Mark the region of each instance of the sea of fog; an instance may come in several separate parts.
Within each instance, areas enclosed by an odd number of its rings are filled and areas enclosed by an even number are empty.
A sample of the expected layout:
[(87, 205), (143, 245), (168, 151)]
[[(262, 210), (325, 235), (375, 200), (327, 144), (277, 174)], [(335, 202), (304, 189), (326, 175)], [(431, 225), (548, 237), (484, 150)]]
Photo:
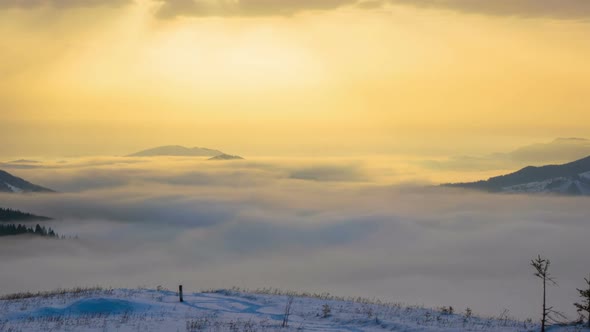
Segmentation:
[(220, 162), (192, 159), (95, 158), (14, 166), (6, 171), (60, 192), (53, 194), (0, 194), (0, 205), (55, 218), (47, 224), (61, 234), (78, 238), (61, 240), (5, 237), (0, 239), (0, 293), (92, 285), (115, 287), (161, 286), (173, 288), (182, 283), (187, 291), (237, 286), (247, 288), (269, 287), (378, 298), (383, 300), (430, 306), (452, 306), (459, 312), (470, 306), (478, 314), (498, 315), (505, 309), (518, 318), (537, 317), (540, 311), (540, 286), (528, 262), (539, 253), (552, 260), (551, 270), (559, 285), (549, 288), (549, 304), (576, 318), (572, 305), (590, 270), (588, 250), (590, 205), (587, 198), (546, 196), (500, 195), (437, 188), (426, 185), (438, 176), (425, 168), (400, 166), (385, 162), (371, 163), (361, 160), (282, 160), (268, 159)]

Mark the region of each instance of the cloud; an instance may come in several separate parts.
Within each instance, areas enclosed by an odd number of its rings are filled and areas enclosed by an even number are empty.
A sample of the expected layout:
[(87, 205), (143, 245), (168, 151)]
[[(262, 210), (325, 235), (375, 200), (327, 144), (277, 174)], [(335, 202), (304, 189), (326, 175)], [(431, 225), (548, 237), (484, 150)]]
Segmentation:
[[(487, 15), (527, 17), (544, 17), (556, 19), (570, 19), (585, 20), (590, 17), (590, 3), (585, 0), (497, 0), (493, 1), (483, 0), (151, 0), (159, 5), (156, 15), (161, 18), (221, 16), (287, 16), (296, 14), (303, 11), (332, 10), (348, 6), (368, 10), (380, 8), (386, 5), (408, 5), (421, 8), (431, 8), (448, 9), (468, 13), (477, 13)], [(133, 3), (133, 0), (2, 0), (0, 4), (0, 9), (18, 8), (23, 9), (46, 7), (62, 9), (106, 6), (117, 7)]]
[(420, 161), (419, 164), (429, 169), (436, 170), (459, 171), (476, 171), (495, 170), (504, 169), (507, 167), (514, 167), (513, 163), (505, 161), (505, 158), (493, 158), (488, 156), (484, 157), (472, 156), (453, 156), (443, 160), (428, 160)]
[[(207, 161), (176, 159), (149, 160), (141, 163), (125, 163), (114, 157), (111, 163), (106, 160), (86, 160), (20, 170), (25, 178), (34, 177), (37, 183), (57, 185), (67, 190), (51, 195), (0, 194), (2, 205), (56, 218), (47, 224), (62, 234), (79, 236), (78, 240), (56, 240), (3, 238), (0, 244), (0, 259), (10, 269), (0, 269), (0, 289), (5, 292), (100, 284), (113, 287), (162, 286), (171, 288), (183, 283), (189, 289), (239, 286), (253, 288), (268, 287), (325, 292), (343, 295), (377, 297), (385, 300), (439, 306), (471, 307), (478, 313), (497, 315), (504, 306), (523, 319), (535, 313), (538, 290), (531, 277), (528, 261), (539, 253), (551, 257), (562, 289), (576, 289), (590, 262), (584, 254), (590, 230), (587, 226), (587, 198), (501, 195), (441, 189), (405, 188), (373, 182), (353, 182), (347, 172), (364, 168), (350, 162), (303, 160), (211, 164)], [(551, 298), (557, 309), (567, 311), (576, 296), (573, 292), (555, 291)], [(326, 181), (327, 170), (338, 172), (343, 167), (346, 181)], [(324, 175), (324, 181), (310, 181), (290, 178), (295, 171), (315, 177)], [(368, 168), (375, 172), (381, 168)]]
[(557, 19), (582, 19), (587, 20), (590, 16), (590, 2), (583, 0), (477, 0), (384, 0), (391, 4), (399, 4), (410, 5), (420, 7), (426, 7), (448, 9), (470, 13), (477, 13), (489, 15), (528, 17), (545, 17)]
[(225, 0), (159, 0), (161, 6), (158, 12), (158, 16), (164, 18), (171, 18), (181, 16), (254, 16), (277, 15), (291, 15), (299, 12), (313, 10), (332, 10), (347, 6), (351, 6), (362, 9), (373, 9), (381, 7), (387, 4), (394, 5), (409, 5), (422, 8), (434, 8), (449, 9), (469, 13), (478, 13), (488, 15), (528, 17), (548, 17), (558, 19), (587, 19), (590, 15), (590, 3), (585, 0), (497, 0), (493, 1), (483, 0), (369, 0), (363, 1), (351, 0)]
[[(359, 182), (371, 180), (363, 164), (344, 161), (327, 161), (273, 162), (267, 163), (246, 161), (223, 163), (212, 163), (201, 158), (166, 157), (149, 159), (121, 157), (104, 157), (102, 158), (86, 158), (57, 162), (48, 162), (31, 164), (15, 163), (5, 163), (0, 166), (12, 174), (61, 192), (81, 192), (135, 185), (140, 186), (147, 183), (173, 186), (248, 187), (269, 185), (280, 179), (293, 179), (322, 182)], [(174, 166), (172, 171), (162, 172), (156, 169), (170, 167)]]
[(354, 165), (323, 165), (319, 166), (314, 166), (298, 168), (290, 172), (290, 178), (294, 179), (316, 181), (350, 181), (354, 182), (359, 181), (365, 181), (369, 180), (367, 175), (361, 167)]
[(158, 16), (164, 18), (171, 18), (179, 16), (255, 16), (278, 15), (291, 15), (302, 11), (313, 10), (328, 10), (356, 4), (358, 0), (283, 0), (279, 1), (275, 0), (160, 0), (161, 6), (158, 11)]
[(567, 161), (572, 161), (590, 156), (590, 140), (579, 138), (558, 138), (551, 142), (534, 144), (519, 148), (509, 153), (508, 158), (518, 161), (531, 162), (544, 162)]
[(132, 0), (4, 0), (0, 2), (0, 9), (15, 8), (27, 9), (41, 7), (50, 7), (62, 9), (63, 8), (79, 8), (88, 7), (111, 6), (123, 6), (132, 3)]
[(548, 143), (536, 143), (521, 147), (506, 153), (495, 153), (484, 156), (455, 156), (442, 160), (425, 160), (418, 163), (428, 169), (439, 170), (476, 171), (501, 170), (511, 169), (516, 170), (531, 165), (540, 166), (550, 164), (561, 164), (570, 162), (590, 156), (590, 140), (582, 138), (558, 138)]

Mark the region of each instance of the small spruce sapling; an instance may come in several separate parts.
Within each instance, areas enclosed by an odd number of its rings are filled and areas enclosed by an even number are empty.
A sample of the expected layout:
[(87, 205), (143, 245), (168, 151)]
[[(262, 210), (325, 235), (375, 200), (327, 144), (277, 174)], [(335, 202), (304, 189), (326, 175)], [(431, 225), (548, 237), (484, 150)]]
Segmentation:
[(541, 327), (541, 332), (545, 332), (549, 314), (553, 311), (553, 307), (547, 307), (546, 300), (546, 293), (547, 283), (550, 283), (554, 285), (558, 285), (557, 284), (549, 272), (550, 263), (550, 259), (543, 258), (539, 255), (536, 259), (531, 260), (531, 265), (535, 271), (534, 275), (538, 278), (542, 280), (543, 294), (542, 312)]
[(589, 278), (584, 279), (586, 283), (587, 288), (585, 289), (577, 289), (582, 300), (580, 303), (574, 303), (574, 304), (578, 311), (581, 315), (586, 315), (586, 318), (588, 322), (588, 326), (590, 329), (590, 275)]

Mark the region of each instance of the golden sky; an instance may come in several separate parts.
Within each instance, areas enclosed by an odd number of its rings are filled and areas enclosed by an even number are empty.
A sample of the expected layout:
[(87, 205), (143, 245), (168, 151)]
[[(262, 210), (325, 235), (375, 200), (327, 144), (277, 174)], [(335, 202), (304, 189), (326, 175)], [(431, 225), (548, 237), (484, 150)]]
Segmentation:
[(27, 0), (3, 0), (0, 11), (0, 157), (29, 155), (50, 156), (125, 154), (147, 147), (169, 144), (205, 146), (246, 155), (325, 154), (453, 154), (497, 151), (557, 137), (587, 136), (590, 119), (590, 2), (583, 0), (365, 0)]

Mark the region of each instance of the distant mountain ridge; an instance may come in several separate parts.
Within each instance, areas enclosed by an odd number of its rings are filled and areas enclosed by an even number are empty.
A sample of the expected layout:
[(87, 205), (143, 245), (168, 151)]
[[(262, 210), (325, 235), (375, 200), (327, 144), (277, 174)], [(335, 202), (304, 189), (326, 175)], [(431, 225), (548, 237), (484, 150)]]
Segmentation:
[(213, 157), (225, 154), (221, 151), (213, 149), (198, 147), (188, 148), (183, 146), (175, 145), (169, 145), (167, 146), (162, 146), (144, 150), (128, 155), (128, 157), (144, 157), (167, 156), (190, 156)]
[(590, 195), (590, 155), (588, 157), (568, 163), (560, 165), (550, 165), (538, 167), (530, 166), (524, 168), (516, 172), (476, 182), (444, 184), (443, 186), (483, 190), (491, 192), (535, 193), (553, 193), (573, 195)]
[(545, 143), (536, 143), (523, 146), (508, 152), (499, 152), (481, 155), (462, 155), (450, 156), (445, 160), (435, 159), (422, 161), (422, 164), (429, 168), (439, 170), (491, 170), (504, 169), (516, 167), (521, 167), (525, 165), (539, 165), (558, 164), (565, 163), (572, 160), (577, 160), (590, 155), (590, 140), (583, 138), (573, 137), (565, 138), (561, 137)]
[(209, 158), (209, 160), (242, 160), (245, 158), (236, 155), (223, 154)]
[(53, 190), (31, 183), (21, 178), (14, 176), (11, 174), (0, 169), (0, 192), (24, 193), (29, 192), (54, 192)]
[(590, 155), (590, 140), (584, 138), (571, 137), (567, 138), (558, 138), (548, 143), (539, 143), (521, 147), (509, 153), (505, 154), (498, 153), (493, 156), (495, 158), (499, 157), (506, 158), (517, 161), (528, 162), (545, 162), (545, 163), (558, 161), (561, 162), (569, 160), (576, 160), (584, 157)]

